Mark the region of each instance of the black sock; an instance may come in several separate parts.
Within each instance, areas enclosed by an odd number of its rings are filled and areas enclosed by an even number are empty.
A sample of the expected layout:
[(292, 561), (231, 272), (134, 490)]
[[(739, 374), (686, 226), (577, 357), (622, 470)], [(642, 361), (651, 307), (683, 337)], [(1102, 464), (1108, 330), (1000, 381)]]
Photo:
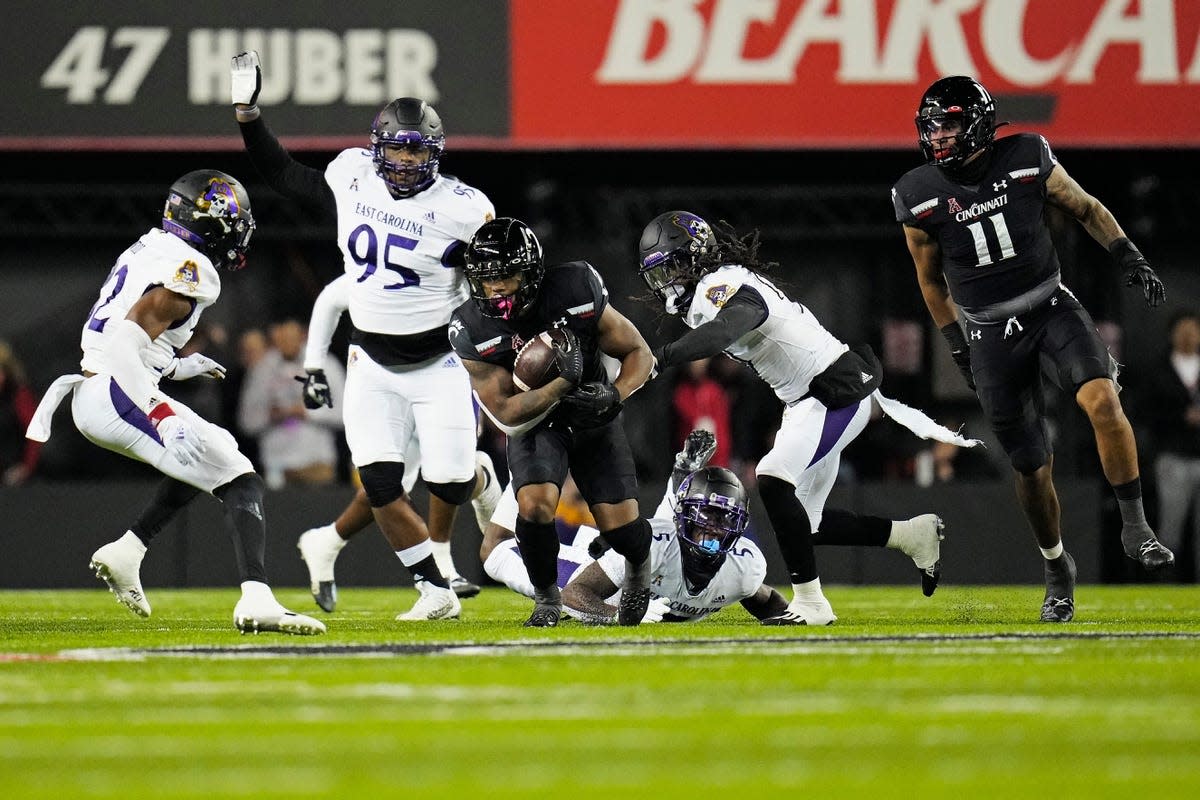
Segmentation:
[(551, 585), (557, 586), (559, 542), (554, 522), (543, 523), (533, 522), (518, 515), (515, 528), (515, 533), (523, 561), (529, 574), (531, 582), (535, 589), (546, 592)]
[(1141, 477), (1120, 485), (1111, 486), (1117, 499), (1120, 512), (1124, 526), (1131, 526), (1146, 525), (1146, 519), (1142, 500)]
[(449, 589), (449, 582), (440, 571), (432, 554), (432, 553), (419, 562), (407, 567), (416, 582), (426, 581), (432, 585), (445, 589)]
[(821, 546), (854, 546), (885, 547), (890, 536), (892, 520), (866, 515), (860, 515), (837, 509), (824, 509), (818, 531), (812, 535), (813, 544)]
[(263, 480), (256, 473), (247, 473), (214, 490), (213, 494), (220, 499), (224, 505), (226, 526), (233, 541), (240, 582), (251, 581), (267, 582), (265, 563), (265, 524), (263, 504)]
[(810, 522), (807, 513), (795, 495), (795, 486), (787, 481), (765, 475), (758, 478), (758, 488), (776, 537), (782, 555), (789, 572), (790, 581), (794, 584), (808, 583), (818, 577)]
[(605, 540), (613, 550), (625, 557), (631, 563), (637, 565), (644, 563), (649, 556), (650, 546), (650, 532), (649, 523), (644, 519), (640, 517), (638, 519), (619, 527), (602, 533)]
[(172, 478), (166, 477), (159, 483), (153, 498), (130, 529), (146, 546), (176, 514), (200, 493), (200, 489)]

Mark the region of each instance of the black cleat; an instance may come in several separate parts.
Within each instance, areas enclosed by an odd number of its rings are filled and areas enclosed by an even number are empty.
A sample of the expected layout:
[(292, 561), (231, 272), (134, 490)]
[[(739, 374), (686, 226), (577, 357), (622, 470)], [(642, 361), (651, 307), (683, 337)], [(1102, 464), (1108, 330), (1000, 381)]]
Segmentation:
[(618, 624), (624, 626), (635, 626), (640, 625), (646, 613), (650, 599), (650, 591), (647, 587), (643, 589), (629, 589), (623, 590), (618, 606)]
[(1065, 549), (1061, 556), (1053, 561), (1047, 560), (1045, 566), (1046, 591), (1039, 621), (1054, 623), (1063, 623), (1071, 621), (1074, 615), (1074, 592), (1077, 570), (1073, 559)]
[(806, 619), (800, 615), (790, 611), (785, 611), (778, 615), (761, 620), (761, 624), (765, 626), (805, 626), (808, 624)]
[(335, 581), (320, 581), (317, 586), (317, 590), (312, 592), (313, 597), (318, 606), (325, 612), (334, 612), (337, 602), (337, 590)]
[(449, 586), (461, 600), (477, 596), (481, 591), (481, 587), (460, 576), (457, 576), (449, 580)]
[(1175, 560), (1174, 554), (1158, 541), (1154, 533), (1148, 525), (1123, 526), (1121, 538), (1124, 551), (1128, 557), (1136, 561), (1147, 571), (1155, 571), (1173, 564)]
[(931, 597), (937, 588), (940, 579), (941, 567), (941, 562), (939, 559), (934, 565), (926, 569), (919, 570), (921, 577), (921, 587), (924, 596)]
[(555, 584), (545, 591), (534, 590), (535, 610), (522, 626), (526, 627), (556, 627), (560, 621), (562, 610), (561, 592)]

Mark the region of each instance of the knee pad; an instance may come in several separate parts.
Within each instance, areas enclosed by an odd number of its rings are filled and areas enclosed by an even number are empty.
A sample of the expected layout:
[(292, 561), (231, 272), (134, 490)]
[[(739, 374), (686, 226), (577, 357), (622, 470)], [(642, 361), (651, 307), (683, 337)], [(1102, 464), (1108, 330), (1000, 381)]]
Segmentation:
[(359, 476), (370, 505), (374, 508), (381, 508), (404, 496), (403, 479), (406, 466), (401, 462), (376, 462), (358, 468)]
[(1047, 463), (1049, 459), (1049, 452), (1043, 447), (1021, 447), (1009, 453), (1010, 462), (1015, 470), (1024, 475), (1031, 475)]
[(1030, 475), (1048, 462), (1051, 452), (1046, 434), (1042, 426), (1038, 425), (1023, 425), (997, 426), (995, 431), (1014, 469), (1024, 475)]
[(430, 493), (449, 504), (457, 506), (469, 501), (477, 479), (473, 477), (467, 481), (447, 483), (427, 483), (427, 487)]
[(231, 509), (247, 510), (261, 517), (262, 513), (262, 502), (265, 486), (262, 478), (255, 473), (246, 473), (223, 485), (214, 489), (213, 494)]

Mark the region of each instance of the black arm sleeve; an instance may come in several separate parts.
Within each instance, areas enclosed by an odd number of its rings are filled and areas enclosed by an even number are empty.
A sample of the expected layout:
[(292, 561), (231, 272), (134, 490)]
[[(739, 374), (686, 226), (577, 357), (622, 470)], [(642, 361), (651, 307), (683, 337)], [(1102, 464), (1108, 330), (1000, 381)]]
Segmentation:
[(261, 117), (249, 122), (238, 122), (247, 152), (256, 169), (267, 184), (282, 194), (304, 202), (316, 205), (332, 217), (336, 215), (336, 202), (332, 190), (325, 181), (323, 172), (295, 161), (266, 125)]
[(676, 341), (663, 346), (658, 359), (659, 369), (717, 355), (739, 338), (760, 325), (767, 319), (768, 311), (765, 301), (755, 289), (743, 285), (718, 313), (714, 319), (690, 331)]

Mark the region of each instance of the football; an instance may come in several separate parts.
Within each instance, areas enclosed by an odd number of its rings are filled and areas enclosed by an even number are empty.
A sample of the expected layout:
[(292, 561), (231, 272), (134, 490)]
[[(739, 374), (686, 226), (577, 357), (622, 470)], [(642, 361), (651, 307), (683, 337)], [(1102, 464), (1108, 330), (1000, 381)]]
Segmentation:
[(555, 328), (540, 333), (525, 343), (518, 351), (513, 368), (513, 382), (522, 392), (543, 387), (560, 374), (552, 345), (553, 341), (561, 341), (565, 336), (561, 329)]

